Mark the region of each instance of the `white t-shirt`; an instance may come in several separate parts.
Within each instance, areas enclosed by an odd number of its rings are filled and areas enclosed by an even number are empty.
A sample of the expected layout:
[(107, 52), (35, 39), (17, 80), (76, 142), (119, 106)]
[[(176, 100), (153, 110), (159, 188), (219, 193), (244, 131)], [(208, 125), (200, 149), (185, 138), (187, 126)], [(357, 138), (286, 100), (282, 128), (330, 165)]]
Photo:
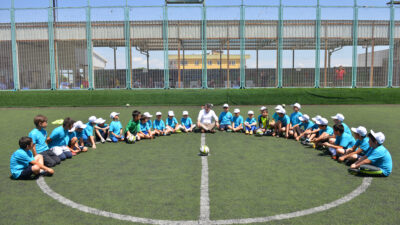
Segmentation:
[(218, 118), (213, 110), (211, 110), (207, 113), (205, 109), (202, 109), (199, 113), (198, 117), (198, 121), (200, 121), (200, 123), (207, 124), (211, 124), (213, 121), (214, 118), (214, 121), (218, 121)]

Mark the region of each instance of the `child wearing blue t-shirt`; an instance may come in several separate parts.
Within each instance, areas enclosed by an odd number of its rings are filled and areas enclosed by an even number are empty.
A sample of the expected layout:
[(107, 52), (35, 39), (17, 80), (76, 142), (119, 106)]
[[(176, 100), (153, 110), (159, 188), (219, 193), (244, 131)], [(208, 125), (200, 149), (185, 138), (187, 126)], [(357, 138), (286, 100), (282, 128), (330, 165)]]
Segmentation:
[(120, 121), (119, 122), (119, 117), (120, 113), (114, 112), (113, 111), (110, 115), (110, 117), (113, 121), (110, 123), (109, 130), (109, 136), (112, 141), (113, 142), (115, 143), (119, 141), (124, 141), (125, 139), (123, 133), (123, 127)]
[(98, 118), (95, 122), (96, 125), (94, 126), (95, 130), (96, 138), (96, 142), (100, 141), (101, 143), (105, 143), (107, 138), (108, 138), (109, 125), (105, 123), (107, 121), (101, 118)]
[(141, 115), (143, 116), (140, 119), (140, 129), (143, 134), (142, 139), (153, 139), (153, 136), (148, 123), (147, 124), (148, 120), (148, 117), (144, 116), (146, 115)]
[(162, 119), (162, 114), (161, 112), (157, 112), (156, 114), (156, 118), (153, 122), (154, 135), (155, 134), (157, 136), (161, 136), (166, 135), (168, 134), (166, 128), (165, 129), (165, 124), (163, 120)]
[(347, 164), (351, 163), (357, 160), (363, 156), (367, 154), (370, 148), (369, 143), (369, 139), (367, 136), (367, 129), (364, 127), (360, 126), (357, 128), (352, 128), (350, 129), (354, 132), (354, 136), (357, 140), (353, 147), (350, 148), (345, 150), (344, 155), (338, 158), (339, 163), (340, 162), (344, 162)]
[(48, 141), (50, 150), (54, 152), (62, 161), (68, 158), (72, 158), (73, 155), (72, 152), (77, 152), (74, 150), (72, 150), (68, 147), (69, 137), (68, 135), (70, 130), (73, 128), (74, 122), (71, 118), (68, 117), (63, 120), (63, 125), (58, 127), (54, 129), (47, 140)]
[(383, 145), (385, 139), (385, 135), (381, 132), (375, 133), (372, 129), (368, 135), (370, 148), (365, 156), (361, 157), (358, 161), (351, 165), (351, 166), (348, 170), (350, 174), (365, 176), (365, 175), (370, 176), (381, 176), (386, 177), (390, 175), (392, 171), (392, 158), (390, 153)]
[(10, 166), (11, 178), (21, 180), (32, 179), (32, 175), (39, 175), (41, 171), (46, 173), (48, 175), (54, 174), (54, 170), (45, 166), (44, 163), (43, 157), (40, 153), (33, 157), (32, 151), (34, 147), (34, 144), (31, 137), (21, 137), (19, 140), (20, 149), (16, 150), (12, 155), (10, 159)]
[(168, 118), (166, 120), (166, 128), (169, 134), (170, 133), (176, 133), (176, 132), (179, 128), (179, 124), (177, 120), (174, 116), (175, 116), (173, 111), (169, 111), (168, 114)]
[[(69, 135), (69, 145), (70, 151), (77, 151), (75, 154), (81, 152), (85, 152), (89, 149), (88, 148), (84, 146), (83, 136), (83, 132), (86, 127), (86, 124), (83, 124), (82, 121), (78, 121), (74, 123), (73, 127), (69, 132), (68, 137)], [(74, 156), (74, 152), (73, 153)]]
[(234, 111), (234, 115), (232, 119), (232, 131), (235, 132), (243, 132), (244, 128), (244, 122), (243, 118), (240, 114), (240, 109), (235, 109)]
[(346, 133), (344, 133), (344, 129), (343, 125), (339, 124), (335, 124), (333, 127), (335, 136), (336, 136), (336, 139), (334, 144), (332, 144), (328, 142), (323, 143), (324, 146), (329, 148), (329, 152), (331, 153), (332, 157), (332, 159), (336, 160), (338, 155), (341, 155), (345, 153), (347, 149), (353, 147), (355, 143), (355, 139), (350, 135)]
[(278, 136), (283, 135), (286, 137), (284, 138), (289, 138), (289, 134), (290, 120), (289, 116), (286, 115), (286, 110), (283, 108), (281, 108), (276, 111), (276, 112), (278, 115), (278, 117), (276, 121), (275, 122), (274, 130), (272, 134), (272, 136), (280, 137)]
[(59, 157), (53, 152), (49, 149), (47, 142), (47, 131), (45, 130), (47, 127), (47, 117), (42, 115), (37, 115), (34, 119), (34, 123), (36, 127), (36, 128), (32, 130), (29, 134), (29, 137), (33, 139), (32, 140), (34, 145), (32, 150), (33, 154), (35, 157), (38, 153), (39, 154), (43, 156), (44, 165), (48, 167), (53, 167), (60, 163), (61, 161)]
[(245, 128), (245, 132), (246, 136), (248, 134), (252, 135), (253, 133), (256, 129), (257, 122), (255, 118), (254, 117), (254, 113), (253, 111), (249, 111), (248, 113), (248, 117), (245, 122), (244, 124)]
[(232, 129), (231, 125), (233, 116), (232, 115), (229, 111), (229, 106), (228, 104), (224, 104), (223, 107), (223, 112), (220, 113), (219, 118), (219, 130), (222, 131), (232, 130)]
[[(300, 119), (299, 119), (303, 114), (300, 112), (301, 106), (299, 103), (296, 103), (292, 105), (293, 107), (293, 112), (290, 116), (290, 125), (289, 130), (290, 128), (289, 136), (295, 136), (295, 132), (296, 133), (299, 133), (299, 129), (297, 128), (295, 131), (294, 128), (295, 126), (301, 123)], [(298, 134), (296, 135), (297, 136)]]
[(180, 127), (182, 131), (186, 133), (194, 131), (192, 130), (197, 126), (195, 125), (194, 125), (191, 118), (189, 117), (188, 112), (189, 111), (183, 111), (183, 118), (181, 118), (181, 125)]

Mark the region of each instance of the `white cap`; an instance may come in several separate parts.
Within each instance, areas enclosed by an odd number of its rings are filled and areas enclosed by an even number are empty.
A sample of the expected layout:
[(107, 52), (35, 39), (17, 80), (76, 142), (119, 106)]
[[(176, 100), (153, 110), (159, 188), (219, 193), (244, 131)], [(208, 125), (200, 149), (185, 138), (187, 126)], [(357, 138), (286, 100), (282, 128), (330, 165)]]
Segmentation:
[(260, 111), (263, 111), (267, 109), (267, 107), (263, 106), (260, 108)]
[(114, 112), (113, 111), (110, 115), (110, 118), (113, 119), (114, 119), (115, 116), (120, 115), (120, 113)]
[(315, 116), (317, 117), (312, 118), (313, 121), (316, 122), (322, 118), (320, 115)]
[(251, 109), (249, 112), (248, 110), (248, 115), (254, 115), (254, 113)]
[(168, 116), (174, 116), (174, 112), (172, 111), (168, 111)]
[(337, 115), (331, 117), (332, 119), (336, 119), (340, 121), (343, 121), (345, 119), (343, 115), (344, 114), (337, 113), (339, 114), (335, 114)]
[(77, 129), (84, 129), (88, 126), (81, 121), (76, 121), (78, 122), (75, 122), (71, 130), (69, 130), (69, 132), (73, 132)]
[(237, 114), (235, 113), (240, 113), (240, 109), (234, 109), (234, 113)]
[(276, 111), (276, 112), (280, 114), (286, 114), (286, 110), (283, 108), (279, 109)]
[(372, 135), (376, 140), (379, 144), (383, 144), (385, 140), (385, 135), (381, 132), (375, 133), (372, 129), (370, 132)]
[(92, 116), (91, 117), (90, 116), (88, 120), (90, 123), (94, 123), (97, 119), (96, 116)]
[(275, 108), (276, 111), (280, 109), (283, 109), (283, 106), (281, 105), (277, 105)]
[(296, 107), (299, 109), (301, 109), (301, 105), (298, 103), (296, 103), (291, 106)]
[(229, 105), (228, 104), (224, 104), (223, 107), (224, 108), (229, 108)]
[(103, 119), (103, 118), (99, 118), (94, 122), (97, 124), (103, 124), (106, 120)]
[(359, 128), (351, 128), (351, 130), (355, 133), (359, 134), (361, 136), (366, 136), (367, 134), (367, 129), (365, 127), (361, 126), (357, 127)]
[(324, 125), (322, 126), (328, 125), (328, 120), (326, 118), (322, 118), (318, 120), (315, 122), (319, 125)]
[(149, 112), (145, 112), (143, 115), (148, 118), (151, 118), (152, 116)]
[(184, 116), (189, 114), (188, 111), (183, 111), (182, 115)]
[(308, 121), (310, 119), (308, 115), (306, 114), (305, 114), (301, 116), (300, 115), (299, 120), (303, 122), (304, 121)]
[(161, 116), (163, 114), (160, 112), (156, 112), (156, 116)]

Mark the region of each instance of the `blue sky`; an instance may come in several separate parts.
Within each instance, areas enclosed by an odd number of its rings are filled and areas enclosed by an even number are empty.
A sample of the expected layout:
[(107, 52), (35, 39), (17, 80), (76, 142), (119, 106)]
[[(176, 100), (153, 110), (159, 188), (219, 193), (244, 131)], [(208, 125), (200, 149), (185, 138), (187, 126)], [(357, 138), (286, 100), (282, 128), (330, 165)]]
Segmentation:
[[(44, 8), (48, 6), (50, 0), (15, 0), (16, 14), (16, 22), (47, 22), (47, 9), (25, 10), (20, 8)], [(236, 20), (240, 18), (240, 12), (239, 7), (211, 7), (221, 5), (237, 6), (241, 4), (241, 0), (206, 0), (206, 4), (210, 6), (207, 11), (207, 18), (210, 20)], [(269, 20), (278, 18), (278, 9), (271, 7), (250, 7), (257, 5), (279, 5), (279, 0), (245, 0), (244, 4), (250, 6), (246, 8), (246, 19), (265, 19)], [(386, 8), (367, 8), (373, 6), (385, 7), (388, 0), (358, 0), (358, 5), (367, 7), (359, 9), (359, 18), (363, 20), (389, 20), (389, 10)], [(170, 20), (196, 20), (201, 19), (201, 10), (198, 5), (191, 5), (188, 7), (170, 7), (168, 12)], [(96, 8), (92, 10), (92, 20), (97, 21), (108, 21), (123, 20), (124, 17), (122, 8)], [(162, 8), (132, 8), (130, 12), (130, 20), (158, 20), (162, 19)], [(285, 7), (283, 14), (284, 19), (314, 20), (316, 16), (315, 8), (303, 8)], [(322, 19), (336, 20), (353, 19), (353, 12), (351, 8), (328, 8), (322, 8)], [(58, 9), (58, 21), (85, 21), (85, 9)], [(305, 51), (299, 50), (295, 52), (296, 58), (295, 67), (315, 67), (315, 51)], [(351, 47), (346, 47), (342, 50), (335, 53), (332, 59), (332, 65), (340, 64), (345, 65), (351, 65)], [(276, 63), (276, 52), (268, 51), (260, 51), (259, 56), (259, 63), (260, 67), (275, 67)], [(90, 5), (95, 7), (116, 6), (124, 6), (127, 0), (91, 0)], [(133, 6), (160, 6), (164, 4), (164, 0), (128, 0), (128, 5)], [(150, 62), (151, 68), (163, 68), (163, 52), (158, 52), (151, 52)], [(84, 0), (58, 0), (58, 7), (86, 7), (86, 1)], [(320, 0), (320, 4), (324, 6), (353, 6), (353, 0)], [(95, 48), (95, 51), (99, 53), (108, 60), (107, 68), (113, 68), (113, 50), (110, 48)], [(289, 6), (311, 6), (316, 4), (316, 0), (283, 0), (283, 4)], [(137, 52), (133, 50), (133, 63), (134, 67), (144, 67), (146, 63), (145, 57), (141, 55)], [(117, 68), (125, 68), (125, 48), (118, 48), (117, 55)], [(292, 51), (284, 51), (283, 60), (283, 67), (292, 67)], [(247, 61), (247, 67), (255, 67), (255, 51), (247, 51), (246, 54), (250, 54), (251, 59)], [(0, 11), (0, 22), (9, 22), (9, 11)], [(11, 0), (1, 0), (2, 4), (0, 7), (7, 8), (11, 6)], [(381, 47), (376, 47), (376, 50), (387, 49), (386, 45)], [(396, 9), (397, 14), (396, 19), (400, 17), (400, 9)], [(202, 53), (199, 51), (186, 52), (186, 54)], [(323, 52), (321, 52), (321, 66), (323, 62)], [(366, 50), (359, 46), (359, 51), (363, 52)], [(238, 52), (231, 51), (231, 54), (240, 54)], [(171, 54), (176, 54), (176, 52), (171, 51)]]

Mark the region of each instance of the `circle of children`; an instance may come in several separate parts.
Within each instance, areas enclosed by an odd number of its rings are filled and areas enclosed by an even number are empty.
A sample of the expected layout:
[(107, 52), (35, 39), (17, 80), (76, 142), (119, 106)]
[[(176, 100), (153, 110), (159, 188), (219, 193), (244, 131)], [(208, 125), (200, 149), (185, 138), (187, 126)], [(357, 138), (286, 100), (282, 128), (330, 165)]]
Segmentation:
[(51, 175), (55, 172), (52, 168), (64, 160), (72, 157), (81, 152), (86, 152), (90, 148), (95, 149), (97, 143), (126, 141), (128, 143), (134, 143), (130, 140), (152, 139), (156, 137), (182, 132), (203, 132), (215, 133), (215, 130), (234, 132), (241, 132), (247, 135), (272, 136), (277, 137), (292, 138), (299, 142), (332, 155), (332, 159), (346, 163), (349, 167), (349, 173), (361, 176), (389, 176), (392, 169), (392, 161), (390, 153), (383, 145), (386, 136), (381, 132), (375, 132), (371, 130), (369, 134), (365, 127), (349, 128), (344, 122), (345, 117), (341, 114), (337, 114), (331, 117), (334, 123), (333, 128), (328, 125), (328, 120), (318, 115), (310, 120), (310, 116), (300, 113), (301, 105), (297, 103), (292, 105), (294, 112), (288, 117), (284, 105), (275, 106), (275, 112), (270, 118), (267, 107), (262, 106), (257, 120), (254, 116), (254, 111), (249, 111), (246, 121), (240, 114), (240, 109), (234, 109), (233, 114), (229, 111), (229, 104), (224, 104), (222, 113), (217, 117), (211, 104), (204, 105), (198, 115), (197, 125), (193, 123), (187, 111), (183, 111), (183, 117), (180, 124), (176, 119), (173, 111), (169, 111), (164, 124), (161, 111), (156, 113), (156, 119), (152, 122), (150, 113), (146, 112), (142, 115), (138, 110), (133, 111), (132, 118), (124, 129), (119, 119), (119, 113), (113, 112), (109, 115), (113, 121), (107, 126), (104, 119), (91, 116), (86, 124), (80, 121), (74, 121), (70, 118), (64, 119), (61, 126), (54, 129), (48, 138), (46, 129), (47, 125), (47, 118), (41, 114), (34, 118), (35, 129), (30, 132), (28, 137), (22, 137), (19, 141), (20, 148), (12, 154), (10, 162), (11, 178), (16, 179), (31, 179), (43, 175)]

